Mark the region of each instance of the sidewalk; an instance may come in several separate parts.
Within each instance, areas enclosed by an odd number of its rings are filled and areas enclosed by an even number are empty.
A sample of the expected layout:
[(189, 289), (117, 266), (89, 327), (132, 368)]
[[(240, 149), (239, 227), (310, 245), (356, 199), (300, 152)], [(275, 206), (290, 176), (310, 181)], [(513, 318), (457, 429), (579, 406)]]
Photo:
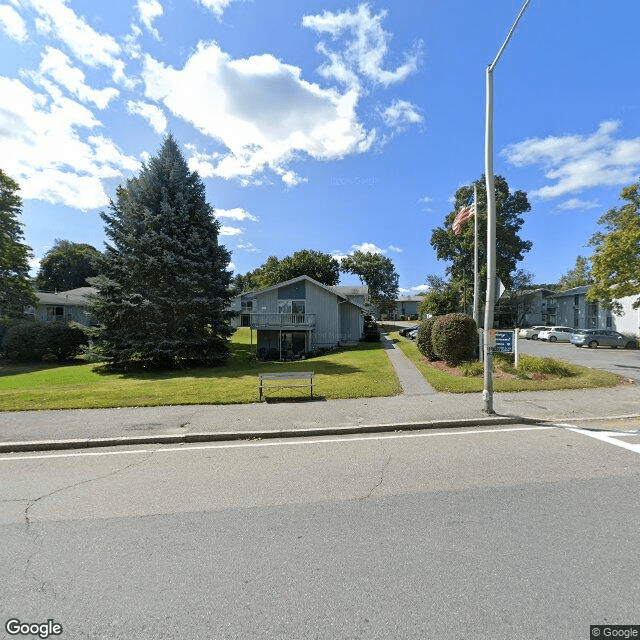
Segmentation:
[(202, 405), (83, 410), (9, 412), (0, 413), (0, 452), (175, 442), (187, 442), (310, 435), (336, 434), (517, 423), (525, 421), (563, 422), (599, 418), (610, 420), (623, 416), (640, 417), (640, 392), (637, 385), (630, 384), (608, 389), (506, 393), (494, 393), (494, 417), (484, 414), (482, 394), (448, 394), (435, 392), (401, 351), (385, 338), (385, 346), (402, 384), (404, 393), (394, 397), (347, 400), (314, 400), (295, 402), (268, 402), (239, 405)]

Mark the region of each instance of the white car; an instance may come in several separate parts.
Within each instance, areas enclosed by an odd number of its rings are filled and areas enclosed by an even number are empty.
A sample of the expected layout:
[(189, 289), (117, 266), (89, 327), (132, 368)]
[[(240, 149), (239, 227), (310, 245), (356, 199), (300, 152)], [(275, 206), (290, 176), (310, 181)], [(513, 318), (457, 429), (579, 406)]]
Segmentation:
[(532, 326), (534, 327), (521, 328), (518, 333), (518, 337), (527, 339), (536, 340), (538, 339), (539, 332), (550, 328), (546, 326)]
[(569, 342), (571, 337), (577, 330), (570, 327), (558, 326), (553, 327), (547, 327), (546, 330), (542, 331), (538, 334), (538, 339), (540, 340), (552, 342)]

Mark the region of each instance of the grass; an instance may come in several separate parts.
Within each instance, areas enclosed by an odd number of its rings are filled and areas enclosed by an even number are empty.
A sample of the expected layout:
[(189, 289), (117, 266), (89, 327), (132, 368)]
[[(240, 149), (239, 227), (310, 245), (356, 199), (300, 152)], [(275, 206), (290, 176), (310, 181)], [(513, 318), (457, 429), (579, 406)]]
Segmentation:
[[(249, 329), (236, 330), (232, 340), (232, 357), (224, 367), (194, 369), (182, 371), (142, 372), (112, 372), (102, 364), (71, 363), (63, 366), (47, 364), (19, 365), (0, 364), (0, 411), (46, 409), (99, 408), (188, 404), (228, 404), (258, 402), (257, 373), (284, 371), (314, 371), (314, 396), (328, 399), (388, 396), (400, 393), (400, 384), (381, 343), (365, 343), (323, 356), (299, 362), (259, 362), (254, 359), (255, 345), (251, 345)], [(268, 398), (308, 398), (308, 389), (271, 389)]]
[[(511, 371), (507, 363), (501, 363), (506, 371), (512, 372), (519, 377), (507, 379), (495, 377), (493, 383), (494, 391), (529, 391), (579, 389), (617, 386), (620, 382), (620, 377), (612, 373), (571, 364), (550, 358), (541, 358), (520, 354), (518, 371), (511, 364)], [(427, 380), (437, 391), (456, 393), (481, 392), (484, 386), (483, 375), (484, 365), (480, 363), (467, 363), (459, 368), (462, 374), (458, 376), (438, 369), (431, 365), (418, 350), (415, 342), (400, 336), (397, 332), (392, 332), (389, 336), (404, 353), (411, 359)], [(550, 378), (532, 379), (534, 374), (555, 376)]]

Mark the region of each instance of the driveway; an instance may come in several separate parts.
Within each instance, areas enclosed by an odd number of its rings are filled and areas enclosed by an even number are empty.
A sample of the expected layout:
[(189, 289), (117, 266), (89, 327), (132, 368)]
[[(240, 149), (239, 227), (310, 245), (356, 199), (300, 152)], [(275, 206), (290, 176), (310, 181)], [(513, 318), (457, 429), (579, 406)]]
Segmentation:
[(544, 357), (554, 357), (572, 363), (593, 368), (605, 370), (640, 382), (640, 350), (614, 349), (607, 347), (600, 347), (593, 349), (585, 347), (580, 348), (568, 343), (550, 343), (543, 341), (538, 341), (519, 339), (518, 344), (521, 353)]

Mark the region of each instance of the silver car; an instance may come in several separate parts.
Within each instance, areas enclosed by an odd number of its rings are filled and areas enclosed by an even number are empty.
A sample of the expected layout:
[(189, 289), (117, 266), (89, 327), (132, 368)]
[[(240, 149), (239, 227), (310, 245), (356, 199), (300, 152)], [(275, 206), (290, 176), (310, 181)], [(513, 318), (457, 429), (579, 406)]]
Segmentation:
[(527, 339), (536, 340), (538, 339), (539, 332), (551, 328), (546, 326), (532, 326), (534, 327), (521, 328), (518, 333), (518, 337)]
[(547, 327), (546, 330), (542, 331), (538, 334), (538, 339), (540, 340), (552, 342), (569, 342), (571, 337), (577, 330), (570, 327), (560, 326), (555, 326), (553, 327)]
[(595, 348), (599, 346), (609, 346), (612, 348), (623, 347), (629, 349), (634, 349), (638, 346), (636, 341), (622, 334), (612, 330), (600, 329), (595, 329), (591, 330), (582, 330), (571, 336), (570, 342), (576, 346), (581, 347), (586, 345), (591, 348)]

